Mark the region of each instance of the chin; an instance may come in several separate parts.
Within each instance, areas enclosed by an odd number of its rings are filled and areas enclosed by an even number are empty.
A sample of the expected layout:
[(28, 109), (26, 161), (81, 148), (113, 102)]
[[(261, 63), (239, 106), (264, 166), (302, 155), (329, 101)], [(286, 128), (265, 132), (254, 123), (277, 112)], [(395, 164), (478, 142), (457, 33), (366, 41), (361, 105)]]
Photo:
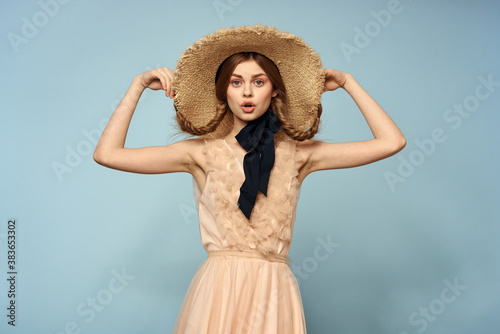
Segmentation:
[(245, 113), (242, 117), (243, 120), (251, 121), (257, 119), (263, 115), (264, 115), (265, 112), (259, 113), (251, 112), (253, 113)]
[(240, 120), (245, 122), (248, 123), (253, 121), (257, 119), (259, 117), (248, 116), (240, 118)]

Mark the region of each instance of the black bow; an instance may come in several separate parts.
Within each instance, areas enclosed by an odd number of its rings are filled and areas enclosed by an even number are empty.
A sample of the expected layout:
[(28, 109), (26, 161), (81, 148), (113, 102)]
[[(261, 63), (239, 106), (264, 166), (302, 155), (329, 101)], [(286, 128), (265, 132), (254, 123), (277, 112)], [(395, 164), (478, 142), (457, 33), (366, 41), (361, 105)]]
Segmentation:
[(245, 216), (249, 219), (255, 203), (259, 189), (267, 197), (267, 190), (270, 173), (275, 161), (274, 140), (274, 133), (278, 132), (281, 124), (277, 116), (270, 109), (266, 113), (257, 119), (250, 122), (236, 135), (236, 139), (239, 143), (248, 153), (245, 155), (243, 164), (244, 166), (245, 180), (240, 189), (240, 196), (238, 200), (238, 205)]

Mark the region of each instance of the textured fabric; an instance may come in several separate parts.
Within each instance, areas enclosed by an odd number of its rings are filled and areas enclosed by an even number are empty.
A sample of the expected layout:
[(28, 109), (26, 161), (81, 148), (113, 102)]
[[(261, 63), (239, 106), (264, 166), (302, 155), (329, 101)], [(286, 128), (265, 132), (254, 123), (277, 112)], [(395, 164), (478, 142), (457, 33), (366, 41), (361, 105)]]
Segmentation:
[(298, 169), (304, 163), (297, 160), (297, 141), (282, 141), (276, 146), (274, 166), (270, 175), (267, 196), (259, 192), (250, 221), (246, 218), (237, 205), (239, 188), (245, 177), (242, 165), (243, 157), (237, 155), (224, 139), (205, 139), (204, 153), (207, 160), (207, 179), (202, 195), (197, 184), (193, 179), (196, 205), (198, 209), (202, 244), (209, 254), (208, 258), (199, 266), (189, 287), (179, 312), (173, 334), (301, 334), (306, 333), (304, 313), (298, 284), (289, 266), (288, 254), (290, 247), (300, 186), (298, 179)]
[(245, 180), (240, 189), (240, 196), (238, 200), (238, 204), (241, 210), (249, 220), (256, 200), (259, 189), (267, 197), (267, 191), (269, 176), (275, 160), (274, 134), (280, 130), (280, 122), (276, 115), (270, 109), (259, 118), (250, 122), (236, 135), (236, 139), (243, 148), (248, 152), (244, 158), (244, 166)]

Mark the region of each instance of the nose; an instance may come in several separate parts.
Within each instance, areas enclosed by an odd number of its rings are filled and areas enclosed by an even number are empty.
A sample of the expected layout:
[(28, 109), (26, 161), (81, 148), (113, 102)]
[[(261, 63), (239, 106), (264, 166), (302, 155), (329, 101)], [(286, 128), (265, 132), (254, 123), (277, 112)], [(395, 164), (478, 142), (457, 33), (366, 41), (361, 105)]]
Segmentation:
[(252, 97), (253, 95), (252, 88), (251, 90), (251, 85), (245, 85), (245, 87), (243, 91), (243, 97)]

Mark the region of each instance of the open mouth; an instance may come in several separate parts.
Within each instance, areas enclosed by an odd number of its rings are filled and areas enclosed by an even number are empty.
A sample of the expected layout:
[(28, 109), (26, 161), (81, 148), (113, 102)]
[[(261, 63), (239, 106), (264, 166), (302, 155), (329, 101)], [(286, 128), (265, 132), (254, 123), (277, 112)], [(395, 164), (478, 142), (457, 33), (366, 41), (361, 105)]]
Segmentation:
[(255, 105), (252, 103), (243, 103), (241, 107), (244, 112), (248, 113), (252, 112), (255, 108)]

